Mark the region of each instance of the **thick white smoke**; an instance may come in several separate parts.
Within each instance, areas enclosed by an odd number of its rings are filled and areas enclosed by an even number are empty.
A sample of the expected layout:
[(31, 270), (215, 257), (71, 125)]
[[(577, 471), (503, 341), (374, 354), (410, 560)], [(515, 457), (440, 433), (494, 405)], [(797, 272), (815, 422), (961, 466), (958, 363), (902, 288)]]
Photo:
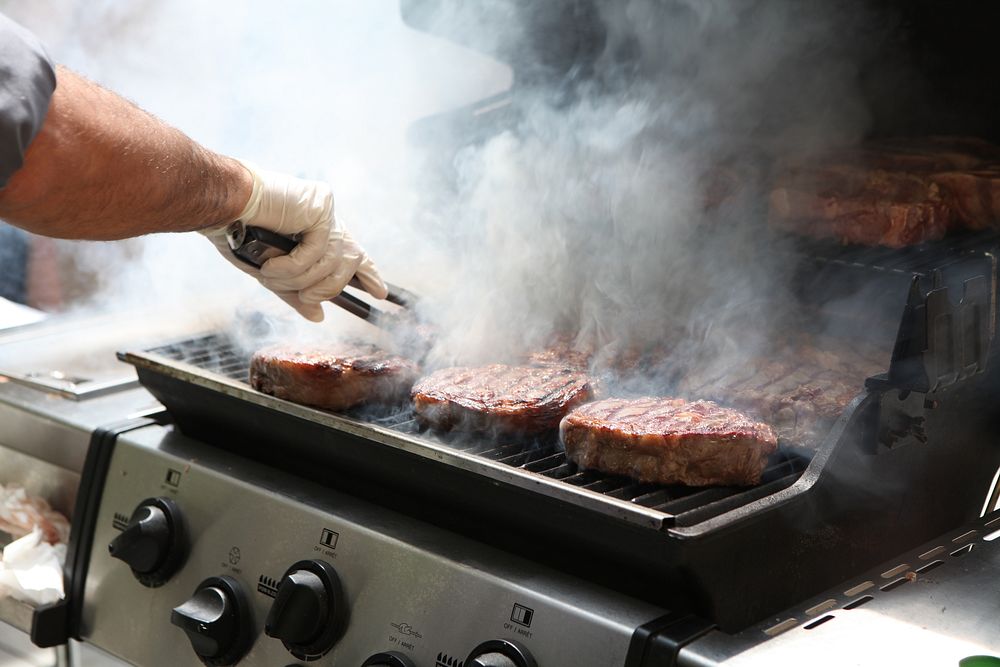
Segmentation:
[[(457, 195), (442, 215), (440, 241), (456, 258), (449, 301), (437, 315), (444, 333), (433, 357), (437, 363), (517, 357), (543, 344), (553, 335), (567, 335), (583, 348), (599, 350), (598, 358), (659, 348), (688, 363), (727, 365), (758, 353), (787, 326), (792, 313), (781, 305), (789, 266), (776, 237), (771, 246), (759, 243), (768, 165), (781, 156), (860, 138), (869, 122), (858, 88), (858, 69), (869, 53), (863, 28), (870, 18), (856, 4), (751, 2), (634, 0), (621, 3), (597, 3), (606, 36), (594, 59), (548, 85), (515, 86), (512, 105), (521, 111), (518, 122), (493, 138), (465, 149), (457, 158)], [(666, 378), (654, 378), (651, 390), (664, 391)]]
[[(258, 0), (203, 3), (192, 0), (117, 2), (110, 0), (42, 0), (30, 3), (0, 1), (0, 9), (40, 35), (55, 59), (128, 98), (215, 151), (244, 158), (266, 168), (333, 183), (338, 215), (377, 259), (388, 279), (419, 288), (421, 272), (412, 270), (414, 254), (426, 258), (430, 251), (420, 246), (424, 235), (409, 222), (416, 194), (408, 184), (407, 130), (413, 120), (496, 93), (510, 85), (510, 69), (484, 56), (403, 26), (397, 2), (302, 2), (289, 5)], [(85, 284), (66, 286), (80, 297), (73, 308), (127, 308), (159, 301), (166, 305), (191, 304), (218, 291), (251, 307), (256, 302), (282, 312), (279, 302), (216, 256), (214, 249), (196, 235), (159, 235), (135, 243), (59, 243), (66, 274)]]
[[(762, 254), (758, 242), (766, 167), (776, 157), (862, 136), (868, 121), (858, 88), (858, 67), (870, 55), (861, 3), (690, 0), (595, 3), (590, 16), (595, 19), (591, 54), (557, 77), (538, 45), (555, 44), (574, 28), (569, 14), (549, 23), (522, 25), (513, 19), (582, 3), (556, 3), (518, 14), (508, 2), (484, 2), (486, 20), (477, 20), (477, 4), (442, 2), (446, 9), (431, 20), (432, 28), (520, 59), (508, 106), (476, 117), (493, 134), (464, 146), (423, 137), (418, 151), (406, 136), (414, 120), (500, 93), (511, 85), (509, 70), (486, 56), (403, 26), (396, 1), (326, 3), (220, 2), (122, 3), (50, 0), (0, 5), (47, 40), (55, 57), (132, 99), (215, 150), (309, 177), (327, 179), (335, 186), (338, 212), (379, 263), (388, 279), (427, 295), (427, 311), (440, 332), (430, 359), (435, 364), (517, 358), (560, 333), (605, 356), (664, 345), (686, 360), (725, 363), (761, 349), (790, 315), (773, 307), (787, 278), (779, 247)], [(182, 302), (210, 285), (240, 285), (239, 299), (267, 300), (265, 294), (217, 259), (202, 240), (179, 236), (150, 239), (125, 263), (122, 253), (92, 243), (82, 254), (92, 266), (109, 257), (112, 267), (100, 294), (107, 301), (164, 298)], [(347, 316), (335, 318), (335, 327), (349, 327)], [(119, 280), (126, 266), (137, 273)]]

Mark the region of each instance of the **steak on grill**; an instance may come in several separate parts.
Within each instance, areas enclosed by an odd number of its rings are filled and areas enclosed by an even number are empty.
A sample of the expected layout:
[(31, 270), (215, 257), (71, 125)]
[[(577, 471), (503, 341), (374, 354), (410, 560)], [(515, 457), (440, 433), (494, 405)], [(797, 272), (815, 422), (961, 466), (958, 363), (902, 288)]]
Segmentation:
[(847, 243), (901, 247), (941, 238), (951, 228), (983, 229), (1000, 223), (1000, 147), (978, 139), (959, 137), (929, 137), (920, 139), (896, 139), (877, 142), (855, 150), (838, 152), (796, 163), (792, 160), (779, 168), (770, 197), (770, 223), (777, 229), (816, 238), (831, 238)]
[(954, 209), (943, 196), (939, 185), (926, 176), (870, 169), (859, 166), (836, 165), (797, 170), (783, 174), (770, 194), (770, 224), (777, 229), (815, 238), (831, 238), (843, 243), (900, 247), (942, 238), (954, 220)]
[(606, 399), (584, 405), (569, 413), (560, 423), (560, 435), (568, 458), (582, 467), (609, 473), (630, 476), (644, 482), (698, 486), (713, 485), (752, 485), (758, 483), (769, 456), (777, 449), (777, 437), (770, 427), (737, 411), (709, 401), (689, 401), (677, 398), (647, 398), (633, 399)]
[(577, 349), (568, 340), (560, 340), (541, 350), (531, 353), (527, 360), (531, 366), (549, 366), (578, 369), (582, 371), (588, 369), (592, 361), (594, 352)]
[(931, 177), (939, 186), (949, 194), (950, 203), (963, 226), (969, 229), (978, 230), (1000, 225), (1000, 165), (991, 165), (965, 171), (951, 171), (935, 173)]
[(257, 390), (289, 401), (334, 411), (341, 411), (367, 403), (389, 403), (404, 399), (418, 374), (417, 363), (398, 355), (391, 354), (373, 345), (344, 343), (327, 345), (278, 345), (257, 351), (252, 357), (250, 368), (250, 384)]
[(495, 431), (505, 433), (536, 434), (557, 428), (562, 417), (574, 407), (592, 398), (594, 381), (582, 371), (563, 367), (529, 367), (495, 364), (482, 367), (455, 367), (439, 370), (421, 379), (415, 384), (411, 393), (417, 417), (423, 423), (442, 430), (453, 429), (467, 431)]
[(822, 348), (809, 341), (787, 341), (780, 350), (739, 363), (729, 362), (712, 370), (700, 369), (689, 372), (678, 386), (683, 395), (714, 400), (739, 409), (769, 424), (783, 440), (808, 447), (817, 446), (833, 422), (862, 390), (866, 378), (884, 370), (886, 362), (877, 352), (856, 344), (854, 350), (825, 340)]

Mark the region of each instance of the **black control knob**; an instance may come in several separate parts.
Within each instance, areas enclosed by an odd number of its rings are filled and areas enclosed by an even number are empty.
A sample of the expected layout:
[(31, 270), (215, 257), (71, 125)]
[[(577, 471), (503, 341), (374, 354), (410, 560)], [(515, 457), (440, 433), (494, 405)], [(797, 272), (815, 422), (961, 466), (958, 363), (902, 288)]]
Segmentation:
[(155, 587), (164, 583), (182, 566), (187, 554), (187, 537), (182, 513), (172, 500), (159, 497), (144, 500), (134, 510), (126, 527), (108, 546), (110, 555), (128, 564), (134, 575), (144, 586)]
[(481, 644), (472, 651), (464, 663), (464, 667), (537, 667), (535, 660), (525, 647), (518, 643), (508, 640), (491, 640)]
[(313, 660), (327, 653), (341, 636), (346, 626), (347, 610), (339, 577), (332, 566), (321, 560), (307, 560), (296, 563), (286, 571), (278, 586), (276, 596), (265, 622), (265, 632), (268, 636), (279, 639), (291, 654), (302, 660)]
[(237, 580), (227, 576), (207, 578), (198, 586), (190, 599), (172, 610), (171, 623), (183, 630), (190, 641), (194, 651), (206, 665), (219, 666), (235, 664), (245, 653), (251, 645), (253, 623), (249, 601), (243, 587)]
[(414, 663), (406, 656), (398, 652), (392, 651), (375, 654), (364, 661), (361, 667), (415, 667)]

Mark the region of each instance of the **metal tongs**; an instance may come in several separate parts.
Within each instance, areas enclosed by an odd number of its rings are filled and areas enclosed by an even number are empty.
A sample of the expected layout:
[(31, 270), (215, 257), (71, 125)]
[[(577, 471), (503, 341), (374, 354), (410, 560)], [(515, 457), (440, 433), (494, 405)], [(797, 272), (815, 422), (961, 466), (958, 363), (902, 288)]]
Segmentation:
[[(289, 253), (298, 245), (299, 240), (294, 237), (289, 237), (258, 227), (248, 226), (237, 220), (227, 230), (226, 235), (229, 246), (237, 259), (258, 269), (269, 259)], [(392, 316), (389, 312), (375, 307), (360, 298), (344, 291), (329, 301), (350, 313), (380, 328), (385, 328)], [(397, 286), (387, 283), (388, 294), (385, 300), (403, 308), (412, 309), (419, 299), (412, 292)], [(364, 290), (356, 277), (347, 284), (355, 289)]]

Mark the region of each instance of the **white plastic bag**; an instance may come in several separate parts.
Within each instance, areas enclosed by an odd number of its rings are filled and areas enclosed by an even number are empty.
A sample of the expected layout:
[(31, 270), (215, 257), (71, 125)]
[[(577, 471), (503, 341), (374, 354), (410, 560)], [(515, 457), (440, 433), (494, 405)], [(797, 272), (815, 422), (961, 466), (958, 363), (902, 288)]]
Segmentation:
[(66, 545), (61, 543), (53, 545), (45, 540), (43, 531), (37, 525), (29, 534), (9, 544), (4, 548), (0, 562), (0, 596), (14, 598), (36, 606), (54, 602), (64, 597), (63, 578), (63, 565), (66, 555)]

